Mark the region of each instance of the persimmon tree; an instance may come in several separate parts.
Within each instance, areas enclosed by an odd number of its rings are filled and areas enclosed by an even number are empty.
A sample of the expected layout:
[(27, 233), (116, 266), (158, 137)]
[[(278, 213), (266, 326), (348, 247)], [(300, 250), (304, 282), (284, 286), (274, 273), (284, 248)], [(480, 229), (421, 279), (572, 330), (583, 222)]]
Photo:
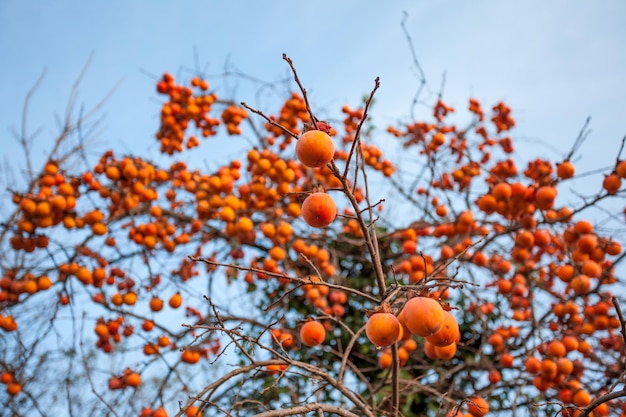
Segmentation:
[[(37, 166), (26, 132), (19, 137), (27, 158), (24, 180), (8, 184), (0, 237), (0, 302), (2, 403), (12, 415), (239, 416), (337, 415), (341, 416), (626, 415), (624, 383), (625, 323), (620, 306), (618, 272), (624, 256), (618, 233), (625, 217), (614, 208), (621, 202), (626, 166), (619, 149), (607, 161), (592, 189), (574, 195), (567, 203), (561, 196), (580, 175), (575, 165), (587, 126), (557, 161), (541, 157), (520, 163), (515, 152), (513, 111), (504, 102), (485, 104), (472, 97), (463, 111), (449, 106), (441, 93), (430, 102), (418, 95), (416, 101), (430, 109), (424, 120), (398, 120), (393, 126), (375, 126), (370, 116), (379, 79), (363, 102), (345, 105), (336, 113), (315, 109), (291, 59), (283, 57), (293, 74), (295, 91), (273, 112), (219, 95), (200, 74), (179, 80), (167, 72), (155, 84), (162, 101), (156, 135), (161, 156), (155, 159), (108, 149), (93, 161), (84, 134), (96, 121), (69, 106), (60, 135), (47, 145), (47, 159)], [(251, 145), (239, 158), (192, 166), (187, 156), (201, 153), (210, 161), (216, 134)], [(457, 113), (465, 113), (466, 124), (454, 122)]]

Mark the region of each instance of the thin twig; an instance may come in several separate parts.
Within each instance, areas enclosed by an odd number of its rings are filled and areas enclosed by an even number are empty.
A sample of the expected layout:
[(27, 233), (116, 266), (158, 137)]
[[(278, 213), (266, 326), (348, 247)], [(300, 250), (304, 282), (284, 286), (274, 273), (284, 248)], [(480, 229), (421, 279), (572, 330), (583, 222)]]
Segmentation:
[(27, 120), (29, 103), (32, 96), (36, 90), (43, 80), (46, 72), (45, 67), (33, 86), (28, 92), (26, 96), (23, 108), (22, 115), (22, 120), (20, 140), (26, 158), (27, 170), (29, 181), (32, 181), (34, 178), (34, 174), (30, 154), (30, 150), (32, 147), (28, 144), (29, 140), (28, 136), (26, 132), (27, 126)]
[(374, 96), (376, 92), (380, 86), (380, 78), (376, 77), (374, 81), (375, 84), (365, 104), (363, 115), (357, 127), (354, 138), (346, 163), (342, 177), (345, 179), (347, 176), (351, 160), (357, 146), (360, 147), (360, 134), (362, 127), (367, 119), (368, 113), (369, 108), (373, 100)]
[(330, 413), (344, 417), (359, 417), (359, 415), (339, 407), (335, 406), (317, 403), (313, 403), (309, 404), (303, 405), (278, 410), (274, 410), (256, 414), (252, 417), (275, 417), (290, 416), (300, 414), (306, 414), (314, 411)]
[(271, 276), (278, 278), (287, 279), (302, 285), (306, 285), (310, 284), (315, 285), (321, 285), (328, 286), (329, 288), (342, 290), (353, 294), (378, 304), (380, 300), (370, 295), (350, 287), (326, 282), (321, 282), (309, 281), (282, 273), (277, 273), (266, 271), (260, 268), (248, 267), (235, 264), (222, 263), (205, 258), (189, 255), (188, 259), (195, 262), (202, 262), (211, 265), (226, 267), (230, 267), (239, 270), (265, 274)]
[(295, 81), (299, 87), (303, 95), (303, 99), (304, 99), (307, 111), (309, 113), (312, 122), (315, 129), (318, 130), (317, 120), (312, 111), (309, 103), (308, 98), (307, 92), (300, 80), (292, 60), (283, 52), (283, 58), (289, 65), (292, 71)]
[(245, 102), (241, 102), (240, 104), (247, 109), (252, 112), (262, 117), (269, 123), (273, 126), (277, 127), (284, 131), (287, 134), (295, 139), (298, 139), (298, 136), (282, 125), (274, 120), (265, 115), (262, 111), (255, 109), (251, 107), (246, 103)]
[(568, 154), (565, 159), (567, 161), (571, 160), (574, 154), (580, 147), (590, 132), (587, 129), (590, 123), (591, 117), (587, 117), (572, 147), (572, 148)]
[(403, 13), (403, 18), (401, 22), (401, 26), (409, 47), (414, 65), (418, 72), (418, 80), (419, 84), (416, 92), (411, 103), (410, 112), (411, 119), (415, 121), (415, 108), (418, 102), (419, 102), (419, 98), (423, 90), (426, 85), (426, 79), (425, 74), (418, 60), (414, 45), (412, 38), (407, 29), (406, 25), (406, 21), (408, 17), (408, 13), (405, 10)]

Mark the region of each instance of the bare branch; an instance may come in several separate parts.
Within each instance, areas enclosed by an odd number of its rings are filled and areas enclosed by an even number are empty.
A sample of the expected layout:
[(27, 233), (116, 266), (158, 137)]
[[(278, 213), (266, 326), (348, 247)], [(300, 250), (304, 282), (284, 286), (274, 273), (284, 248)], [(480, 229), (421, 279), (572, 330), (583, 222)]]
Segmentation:
[(310, 404), (304, 405), (278, 410), (274, 410), (253, 415), (256, 417), (279, 417), (310, 413), (314, 411), (330, 413), (345, 417), (359, 417), (359, 415), (336, 406), (317, 403), (312, 403)]

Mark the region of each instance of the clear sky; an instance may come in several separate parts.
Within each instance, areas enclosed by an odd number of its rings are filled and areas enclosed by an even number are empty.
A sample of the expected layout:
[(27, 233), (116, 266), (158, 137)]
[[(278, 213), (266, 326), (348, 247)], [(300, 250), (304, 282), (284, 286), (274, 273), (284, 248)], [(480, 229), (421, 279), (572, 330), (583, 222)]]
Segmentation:
[[(382, 2), (366, 1), (193, 1), (18, 1), (0, 0), (0, 95), (0, 161), (18, 162), (10, 129), (20, 126), (23, 98), (45, 68), (45, 78), (33, 98), (28, 124), (30, 131), (42, 127), (35, 152), (43, 154), (58, 127), (53, 116), (63, 113), (72, 84), (92, 53), (93, 58), (80, 89), (79, 104), (94, 105), (116, 84), (122, 81), (103, 109), (106, 116), (98, 137), (104, 143), (141, 152), (157, 150), (153, 140), (160, 102), (154, 91), (154, 80), (147, 73), (158, 74), (168, 71), (189, 77), (194, 69), (206, 70), (206, 74), (220, 74), (227, 61), (242, 72), (272, 81), (288, 74), (280, 55), (284, 52), (293, 58), (315, 104), (336, 112), (343, 103), (356, 104), (371, 88), (375, 77), (380, 75), (382, 86), (377, 96), (376, 120), (385, 123), (406, 116), (417, 82), (413, 76), (410, 52), (400, 24), (404, 10), (408, 13), (407, 26), (430, 85), (437, 89), (444, 71), (447, 79), (444, 97), (452, 106), (465, 107), (467, 98), (474, 95), (486, 105), (504, 99), (512, 107), (519, 126), (516, 131), (520, 150), (538, 154), (533, 139), (541, 139), (566, 153), (587, 116), (592, 116), (592, 136), (583, 149), (587, 157), (602, 156), (599, 163), (607, 161), (606, 153), (615, 151), (626, 130), (626, 29), (622, 21), (626, 13), (625, 1), (534, 0), (517, 2), (394, 0)], [(219, 94), (246, 93), (243, 85), (231, 84)]]

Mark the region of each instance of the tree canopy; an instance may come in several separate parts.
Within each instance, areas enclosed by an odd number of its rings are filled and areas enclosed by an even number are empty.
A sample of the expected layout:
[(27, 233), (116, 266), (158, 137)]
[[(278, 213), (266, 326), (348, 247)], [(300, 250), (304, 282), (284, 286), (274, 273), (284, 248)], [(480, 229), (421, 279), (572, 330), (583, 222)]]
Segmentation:
[[(375, 96), (382, 83), (376, 78), (365, 98), (331, 111), (314, 107), (291, 59), (283, 57), (293, 76), (293, 90), (276, 109), (258, 109), (234, 97), (221, 97), (201, 74), (177, 77), (167, 73), (155, 81), (161, 107), (154, 138), (133, 142), (133, 153), (110, 149), (95, 158), (87, 135), (97, 122), (92, 112), (76, 112), (71, 104), (58, 137), (45, 145), (47, 159), (38, 165), (26, 136), (20, 139), (28, 160), (23, 181), (5, 185), (13, 198), (0, 223), (0, 357), (1, 401), (11, 415), (176, 416), (244, 416), (337, 415), (341, 416), (626, 415), (623, 381), (626, 326), (620, 305), (623, 219), (621, 204), (626, 167), (619, 148), (606, 154), (606, 166), (590, 172), (576, 172), (581, 143), (589, 136), (587, 123), (558, 161), (541, 154), (525, 162), (517, 161), (514, 112), (505, 102), (485, 103), (471, 96), (462, 110), (446, 104), (445, 94), (424, 98), (422, 82), (414, 102), (430, 111), (426, 118), (400, 118), (388, 126), (375, 121)], [(249, 145), (246, 152), (231, 160), (214, 159), (213, 139), (219, 135)], [(592, 176), (596, 185), (566, 201), (561, 197), (580, 176)], [(156, 140), (162, 156), (152, 161), (142, 151)], [(188, 156), (200, 153), (206, 163), (193, 165)]]

